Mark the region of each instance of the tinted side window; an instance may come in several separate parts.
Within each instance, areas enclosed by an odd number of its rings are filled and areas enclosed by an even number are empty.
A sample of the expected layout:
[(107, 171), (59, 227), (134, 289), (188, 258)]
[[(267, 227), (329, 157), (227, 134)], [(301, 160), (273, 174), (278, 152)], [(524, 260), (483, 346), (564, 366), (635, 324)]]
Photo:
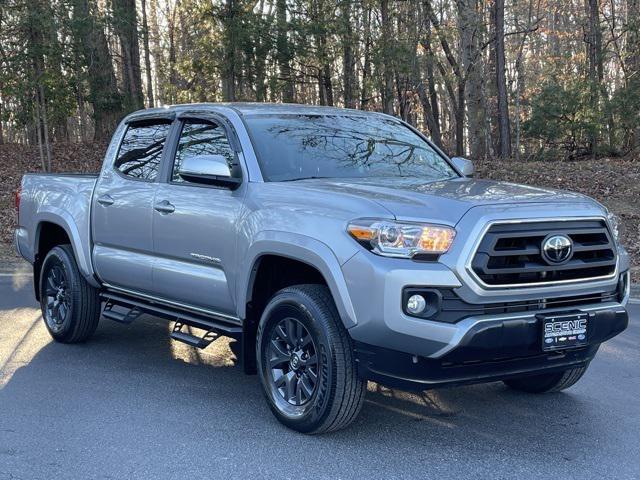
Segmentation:
[(206, 155), (221, 155), (226, 158), (230, 168), (233, 172), (234, 158), (234, 153), (230, 145), (224, 128), (214, 123), (202, 121), (188, 121), (183, 125), (175, 158), (172, 179), (173, 182), (185, 182), (178, 174), (181, 165), (184, 159), (195, 156)]
[(114, 166), (124, 175), (138, 179), (153, 181), (157, 176), (159, 171), (162, 152), (170, 126), (170, 122), (160, 122), (133, 124), (129, 126), (120, 147), (117, 159)]

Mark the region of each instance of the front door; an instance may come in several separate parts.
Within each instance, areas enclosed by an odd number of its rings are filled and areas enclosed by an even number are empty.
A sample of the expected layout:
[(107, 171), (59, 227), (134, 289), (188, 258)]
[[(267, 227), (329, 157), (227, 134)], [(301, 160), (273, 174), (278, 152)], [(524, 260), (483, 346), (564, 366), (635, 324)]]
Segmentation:
[(153, 234), (155, 258), (153, 269), (153, 288), (157, 295), (185, 305), (198, 307), (230, 315), (235, 314), (235, 304), (231, 282), (236, 261), (236, 224), (242, 209), (245, 186), (232, 190), (222, 187), (199, 185), (183, 180), (178, 173), (180, 164), (185, 158), (198, 155), (225, 155), (231, 167), (237, 164), (237, 157), (228, 139), (228, 133), (223, 125), (214, 121), (202, 120), (184, 120), (182, 125), (172, 167), (167, 174), (167, 182), (158, 185), (153, 216)]
[(146, 292), (152, 292), (153, 243), (152, 238), (153, 204), (164, 146), (171, 124), (170, 120), (142, 121), (128, 125), (114, 162), (111, 168), (106, 167), (102, 173), (94, 194), (92, 210), (93, 258), (97, 274), (102, 281), (110, 285), (131, 290)]

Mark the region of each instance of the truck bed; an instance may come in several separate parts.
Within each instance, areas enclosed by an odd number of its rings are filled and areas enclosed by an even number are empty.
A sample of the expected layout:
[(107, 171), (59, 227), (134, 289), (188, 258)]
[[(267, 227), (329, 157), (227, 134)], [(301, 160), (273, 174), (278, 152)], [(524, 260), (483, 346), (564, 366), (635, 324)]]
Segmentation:
[(99, 174), (86, 174), (62, 173), (60, 174), (28, 174), (24, 176), (22, 181), (18, 228), (16, 232), (16, 245), (19, 253), (29, 261), (33, 262), (35, 258), (36, 247), (39, 240), (39, 230), (43, 222), (50, 222), (60, 226), (64, 229), (71, 240), (76, 253), (79, 267), (82, 274), (91, 275), (90, 250), (90, 221), (91, 199)]

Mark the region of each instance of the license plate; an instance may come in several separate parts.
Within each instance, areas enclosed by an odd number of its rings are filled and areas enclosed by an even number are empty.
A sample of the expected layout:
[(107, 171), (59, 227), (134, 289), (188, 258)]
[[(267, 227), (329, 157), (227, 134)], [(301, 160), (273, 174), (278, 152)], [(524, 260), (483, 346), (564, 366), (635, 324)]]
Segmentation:
[(542, 348), (544, 351), (555, 350), (578, 347), (588, 343), (587, 333), (588, 329), (588, 313), (574, 313), (572, 314), (544, 315), (539, 316), (542, 322)]

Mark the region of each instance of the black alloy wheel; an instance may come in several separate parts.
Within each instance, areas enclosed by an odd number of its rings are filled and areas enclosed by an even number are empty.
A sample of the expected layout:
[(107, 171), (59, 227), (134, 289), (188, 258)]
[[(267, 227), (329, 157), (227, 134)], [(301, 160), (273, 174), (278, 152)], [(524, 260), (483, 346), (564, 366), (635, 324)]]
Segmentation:
[(310, 401), (316, 390), (318, 379), (318, 359), (316, 346), (310, 334), (303, 324), (294, 318), (289, 317), (282, 320), (272, 329), (269, 347), (269, 379), (273, 387), (285, 401), (295, 406), (302, 406)]
[(71, 305), (69, 287), (69, 283), (62, 265), (58, 262), (50, 262), (52, 263), (45, 274), (45, 278), (43, 294), (45, 306), (43, 312), (44, 319), (52, 333), (56, 334), (62, 331), (71, 313)]

